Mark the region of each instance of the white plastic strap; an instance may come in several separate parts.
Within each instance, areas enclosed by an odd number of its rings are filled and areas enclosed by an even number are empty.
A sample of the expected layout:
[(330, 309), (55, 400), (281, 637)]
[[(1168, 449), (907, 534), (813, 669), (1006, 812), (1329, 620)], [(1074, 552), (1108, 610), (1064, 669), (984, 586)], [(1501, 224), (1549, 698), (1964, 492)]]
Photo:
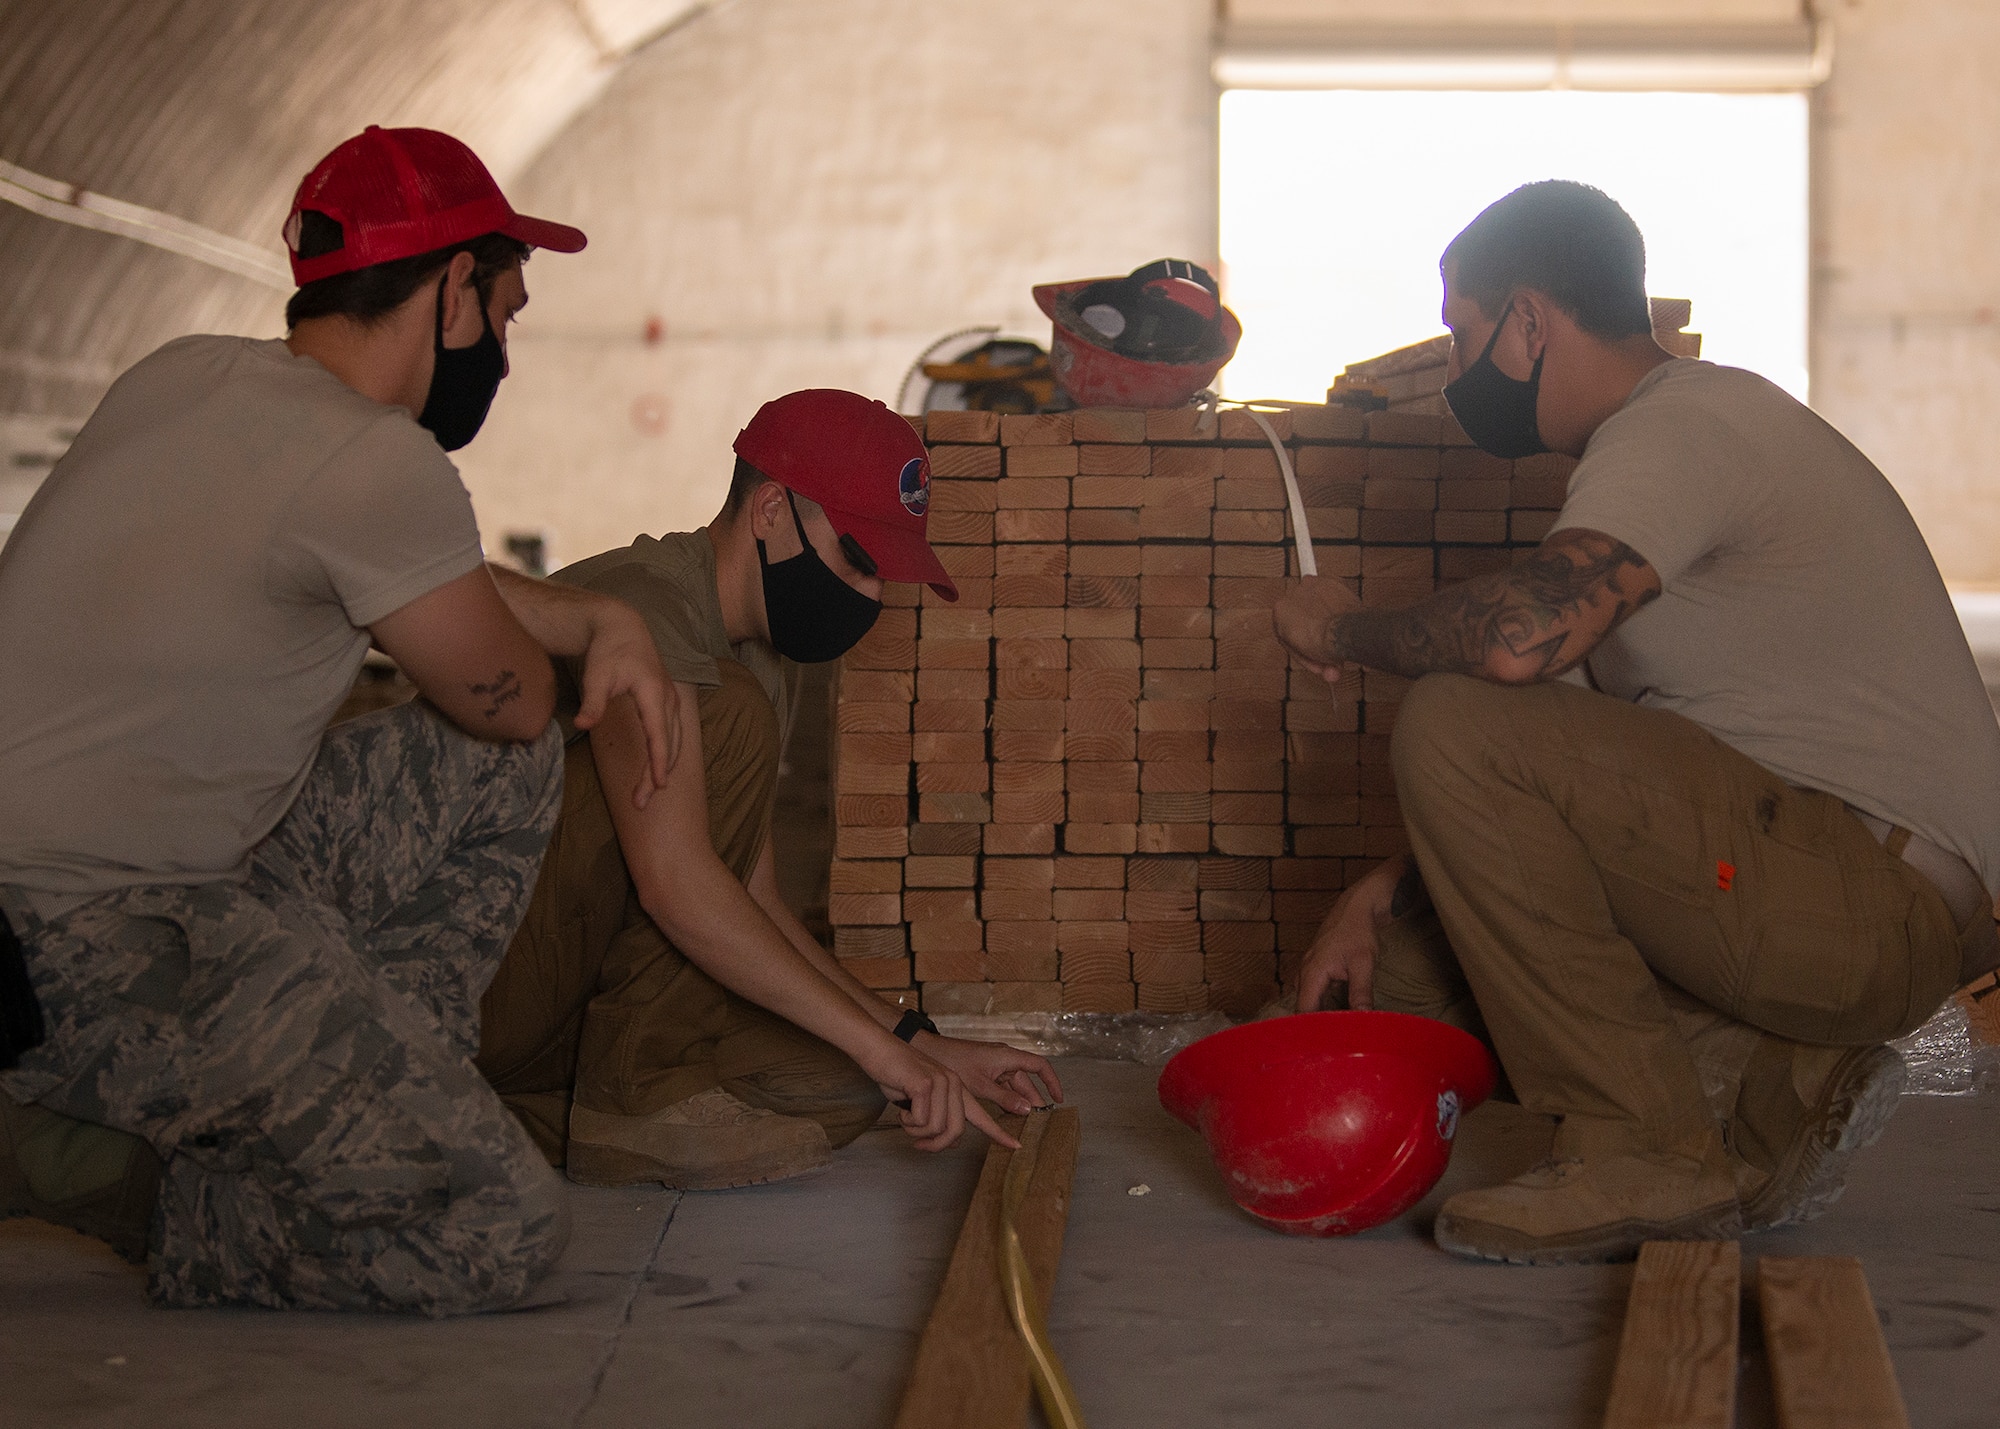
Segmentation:
[(1278, 461), (1285, 486), (1294, 531), (1300, 570), (1304, 576), (1317, 577), (1316, 560), (1301, 493), (1289, 454), (1272, 425), (1263, 414), (1253, 409), (1246, 409), (1265, 435)]

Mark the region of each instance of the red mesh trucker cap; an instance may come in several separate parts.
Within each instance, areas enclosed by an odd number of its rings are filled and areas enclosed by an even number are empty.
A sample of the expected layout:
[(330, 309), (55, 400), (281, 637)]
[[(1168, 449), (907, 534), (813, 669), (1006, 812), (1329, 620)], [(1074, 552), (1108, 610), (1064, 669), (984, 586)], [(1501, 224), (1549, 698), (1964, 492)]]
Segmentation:
[[(516, 213), (477, 156), (465, 144), (441, 132), (419, 128), (385, 129), (372, 125), (325, 156), (300, 183), (283, 231), (295, 281), (301, 285), (334, 275), (428, 252), (496, 232), (537, 247), (567, 253), (584, 249), (587, 237), (576, 228)], [(299, 215), (306, 210), (320, 212), (342, 225), (344, 247), (312, 258), (298, 257)]]
[(957, 588), (926, 538), (931, 473), (926, 449), (909, 422), (878, 401), (837, 389), (807, 389), (765, 403), (735, 439), (734, 452), (765, 475), (822, 506), (836, 533), (854, 538), (888, 581), (927, 584), (946, 599), (957, 600)]

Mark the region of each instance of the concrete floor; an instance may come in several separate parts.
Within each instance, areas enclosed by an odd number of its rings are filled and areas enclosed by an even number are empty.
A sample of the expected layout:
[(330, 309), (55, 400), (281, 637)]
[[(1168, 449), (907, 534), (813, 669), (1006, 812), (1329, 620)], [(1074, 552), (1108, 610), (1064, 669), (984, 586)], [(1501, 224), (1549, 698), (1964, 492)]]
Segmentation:
[[(578, 1233), (566, 1259), (530, 1309), (452, 1323), (248, 1312), (159, 1312), (142, 1304), (140, 1274), (78, 1236), (21, 1220), (0, 1226), (0, 1416), (7, 1426), (479, 1426), (816, 1426), (887, 1426), (984, 1152), (976, 1144), (925, 1157), (892, 1131), (875, 1131), (807, 1182), (707, 1195), (576, 1190)], [(1537, 1158), (1547, 1132), (1512, 1107), (1485, 1107), (1468, 1119), (1447, 1183), (1405, 1220), (1349, 1241), (1293, 1241), (1256, 1228), (1228, 1204), (1196, 1138), (1158, 1110), (1149, 1068), (1072, 1060), (1061, 1069), (1085, 1125), (1070, 1232), (1051, 1322), (1093, 1429), (1146, 1426), (1593, 1426), (1601, 1421), (1630, 1267), (1535, 1270), (1461, 1263), (1434, 1250), (1423, 1232), (1438, 1199), (1458, 1185), (1512, 1172)], [(2000, 1346), (2000, 1097), (1906, 1100), (1882, 1143), (1859, 1163), (1845, 1201), (1819, 1223), (1747, 1242), (1746, 1263), (1757, 1254), (1858, 1254), (1865, 1262), (1914, 1424), (1929, 1429), (1992, 1426)], [(1744, 1429), (1770, 1423), (1759, 1367), (1746, 1367)]]

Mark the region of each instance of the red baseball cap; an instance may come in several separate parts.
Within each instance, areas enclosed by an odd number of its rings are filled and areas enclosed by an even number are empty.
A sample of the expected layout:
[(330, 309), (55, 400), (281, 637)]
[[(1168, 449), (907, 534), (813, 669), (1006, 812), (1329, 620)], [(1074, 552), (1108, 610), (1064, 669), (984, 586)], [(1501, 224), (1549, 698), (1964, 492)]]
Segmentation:
[(878, 401), (837, 389), (807, 389), (766, 402), (735, 439), (734, 452), (768, 477), (821, 506), (837, 534), (852, 537), (876, 564), (878, 574), (890, 581), (927, 584), (946, 599), (957, 600), (957, 588), (926, 538), (931, 473), (926, 449), (909, 422)]
[[(283, 230), (295, 281), (301, 285), (334, 275), (432, 251), (491, 233), (500, 233), (537, 247), (572, 253), (585, 248), (586, 236), (576, 228), (516, 213), (478, 157), (465, 144), (441, 132), (419, 128), (385, 129), (372, 125), (325, 156), (301, 182)], [(341, 224), (345, 242), (339, 250), (306, 259), (297, 255), (300, 213), (309, 210), (321, 213)]]

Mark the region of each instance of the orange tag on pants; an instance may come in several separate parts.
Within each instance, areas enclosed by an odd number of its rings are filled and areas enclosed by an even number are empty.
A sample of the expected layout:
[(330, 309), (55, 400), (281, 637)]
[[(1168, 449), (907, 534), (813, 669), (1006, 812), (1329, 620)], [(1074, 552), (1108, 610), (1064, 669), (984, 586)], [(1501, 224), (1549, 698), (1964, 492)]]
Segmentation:
[(1736, 869), (1733, 864), (1719, 860), (1716, 865), (1716, 880), (1719, 891), (1727, 892), (1731, 890)]

